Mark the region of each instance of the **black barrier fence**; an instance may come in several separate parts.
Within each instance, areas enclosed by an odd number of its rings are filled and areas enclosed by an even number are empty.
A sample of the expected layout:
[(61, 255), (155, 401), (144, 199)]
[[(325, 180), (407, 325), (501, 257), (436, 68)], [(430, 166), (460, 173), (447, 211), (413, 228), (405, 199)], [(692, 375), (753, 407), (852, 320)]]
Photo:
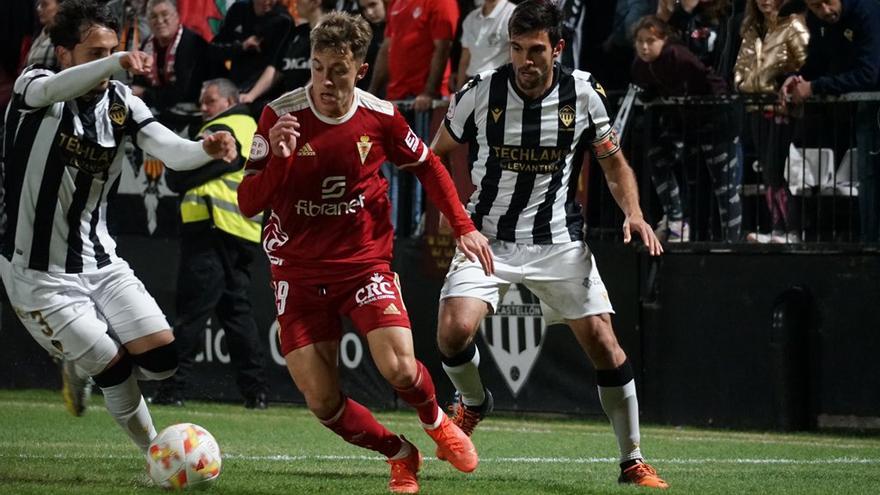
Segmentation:
[[(623, 218), (609, 194), (599, 167), (591, 166), (583, 184), (592, 247), (615, 308), (614, 327), (636, 370), (642, 409), (647, 419), (661, 422), (746, 427), (798, 428), (816, 425), (871, 425), (880, 423), (880, 376), (875, 359), (880, 341), (872, 336), (880, 321), (870, 302), (880, 299), (878, 252), (856, 242), (855, 196), (835, 193), (822, 196), (821, 183), (793, 195), (793, 202), (816, 203), (816, 197), (849, 203), (849, 207), (823, 207), (812, 225), (801, 228), (805, 245), (855, 247), (852, 251), (838, 249), (805, 251), (792, 249), (754, 251), (735, 243), (734, 249), (700, 251), (672, 249), (662, 260), (649, 260), (644, 253), (618, 243)], [(481, 328), (482, 373), (501, 410), (558, 412), (601, 415), (593, 369), (565, 326), (544, 327), (539, 320), (540, 307), (524, 287), (514, 286), (503, 303), (508, 310), (487, 318)], [(120, 197), (112, 210), (120, 236), (119, 248), (173, 322), (178, 243), (173, 239), (179, 214), (175, 197), (166, 192), (160, 167), (131, 149)], [(398, 232), (394, 268), (399, 272), (412, 323), (417, 356), (429, 366), (443, 401), (450, 399), (453, 389), (443, 373), (436, 348), (437, 297), (454, 244), (451, 238), (430, 233), (412, 238)], [(5, 307), (0, 336), (0, 387), (57, 387), (51, 361)], [(398, 407), (395, 395), (375, 369), (362, 338), (348, 326), (341, 345), (340, 366), (344, 388), (353, 398), (375, 407)], [(272, 400), (302, 402), (278, 354), (273, 300), (264, 259), (254, 270), (252, 299), (269, 372)], [(191, 399), (239, 400), (222, 329), (212, 323), (206, 330), (203, 349), (186, 395)], [(646, 158), (652, 107), (636, 106), (624, 142), (639, 179), (649, 218), (660, 219)], [(691, 241), (683, 246), (716, 245), (722, 237), (707, 170), (685, 169), (692, 202), (704, 198), (690, 212), (707, 218), (695, 223)], [(743, 178), (736, 189), (742, 194), (744, 223), (761, 204), (759, 195), (749, 195)], [(418, 234), (423, 215), (415, 207), (397, 214)], [(845, 212), (850, 221), (817, 228), (829, 210)], [(442, 108), (435, 108), (418, 132), (422, 135), (442, 118)], [(746, 103), (735, 99), (700, 104), (728, 105), (744, 116)], [(846, 101), (822, 103), (858, 123), (858, 119), (835, 105), (860, 105)], [(392, 180), (392, 194), (411, 199), (408, 187)], [(856, 140), (852, 132), (830, 126), (829, 139), (841, 136)], [(140, 222), (132, 231), (118, 227), (132, 221)], [(658, 102), (672, 107), (686, 102)], [(132, 215), (130, 205), (144, 209)], [(825, 232), (839, 232), (826, 239)]]
[[(616, 312), (612, 320), (618, 338), (634, 366), (643, 418), (651, 422), (749, 428), (798, 429), (827, 426), (880, 428), (880, 370), (878, 366), (880, 315), (870, 304), (880, 299), (880, 255), (876, 252), (841, 253), (795, 252), (692, 252), (674, 249), (661, 259), (649, 259), (644, 253), (618, 242), (594, 241), (591, 245)], [(540, 307), (524, 287), (513, 286), (502, 303), (505, 310), (484, 320), (480, 331), (481, 371), (486, 385), (494, 392), (498, 410), (601, 416), (594, 371), (570, 331), (562, 325), (545, 327), (538, 321)], [(437, 299), (444, 276), (430, 263), (426, 239), (398, 239), (394, 268), (400, 275), (404, 297), (411, 319), (416, 354), (432, 372), (441, 403), (451, 400), (453, 389), (443, 373), (436, 345)], [(58, 388), (60, 384), (54, 363), (21, 326), (13, 312), (4, 305), (0, 335), (0, 388)], [(174, 284), (178, 261), (176, 241), (123, 235), (119, 240), (120, 251), (172, 320), (174, 316)], [(348, 326), (342, 340), (339, 359), (343, 390), (358, 401), (377, 408), (404, 407), (374, 367), (363, 338)], [(272, 293), (265, 264), (255, 268), (252, 296), (273, 401), (303, 403), (278, 352)], [(223, 329), (211, 323), (185, 395), (190, 399), (240, 401)]]
[[(625, 152), (637, 174), (646, 216), (669, 242), (742, 243), (772, 243), (800, 247), (804, 244), (861, 244), (878, 242), (878, 209), (877, 198), (880, 173), (880, 93), (853, 93), (837, 97), (812, 98), (802, 105), (780, 105), (776, 95), (672, 98), (627, 102), (625, 97), (617, 112), (629, 113), (623, 127)], [(588, 221), (593, 239), (617, 236), (623, 219), (598, 170), (594, 170), (589, 181)]]

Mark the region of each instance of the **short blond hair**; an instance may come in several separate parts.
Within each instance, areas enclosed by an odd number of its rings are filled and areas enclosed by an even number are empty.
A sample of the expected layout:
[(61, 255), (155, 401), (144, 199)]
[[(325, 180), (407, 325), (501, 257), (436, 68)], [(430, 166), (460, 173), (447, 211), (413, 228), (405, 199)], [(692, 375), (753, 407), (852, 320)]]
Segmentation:
[(372, 36), (372, 32), (368, 22), (360, 16), (356, 16), (343, 12), (334, 11), (322, 17), (320, 21), (311, 32), (310, 39), (313, 51), (331, 50), (341, 53), (350, 50), (356, 60), (361, 61), (365, 59)]

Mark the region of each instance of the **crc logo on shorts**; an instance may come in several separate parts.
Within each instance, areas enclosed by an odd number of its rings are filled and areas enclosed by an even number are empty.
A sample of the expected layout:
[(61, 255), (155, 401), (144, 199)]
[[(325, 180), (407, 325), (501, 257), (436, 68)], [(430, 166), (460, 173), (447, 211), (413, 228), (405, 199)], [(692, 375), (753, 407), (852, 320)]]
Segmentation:
[(394, 282), (387, 279), (382, 274), (374, 273), (370, 278), (370, 283), (358, 290), (355, 295), (355, 300), (358, 305), (361, 306), (385, 299), (397, 299), (394, 289)]
[(512, 284), (504, 297), (499, 304), (494, 314), (485, 318), (481, 326), (484, 339), (491, 353), (515, 398), (525, 383), (542, 347), (545, 331), (543, 321), (543, 315), (539, 300), (523, 284)]

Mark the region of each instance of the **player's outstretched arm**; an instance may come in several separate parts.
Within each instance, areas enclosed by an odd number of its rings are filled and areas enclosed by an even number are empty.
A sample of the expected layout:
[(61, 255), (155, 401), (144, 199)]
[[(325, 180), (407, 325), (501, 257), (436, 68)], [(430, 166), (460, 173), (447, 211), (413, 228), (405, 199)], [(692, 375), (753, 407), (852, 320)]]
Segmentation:
[(191, 141), (180, 137), (160, 123), (154, 121), (141, 128), (137, 135), (138, 144), (143, 150), (162, 161), (170, 170), (181, 171), (192, 170), (200, 167), (213, 160), (221, 159), (230, 162), (236, 159), (237, 153), (234, 137), (228, 131), (221, 131), (207, 136), (201, 141)]
[(120, 70), (125, 70), (134, 75), (145, 75), (151, 73), (152, 57), (143, 52), (137, 51), (130, 52), (118, 52), (104, 58), (66, 69), (50, 76), (31, 79), (24, 93), (26, 105), (35, 108), (44, 107), (54, 103), (73, 99), (84, 95), (93, 89), (101, 82)]
[(492, 253), (487, 239), (477, 230), (459, 199), (457, 191), (450, 175), (438, 156), (426, 149), (427, 157), (423, 162), (402, 167), (407, 168), (413, 172), (424, 187), (426, 194), (448, 220), (451, 227), (455, 233), (457, 245), (460, 251), (472, 261), (479, 261), (487, 275), (494, 274), (494, 266)]
[[(450, 153), (460, 144), (451, 137), (445, 125), (441, 125), (436, 133), (431, 145), (431, 149), (441, 160), (448, 168)], [(439, 227), (439, 232), (443, 234), (452, 234), (452, 228), (447, 217), (440, 212)]]
[(664, 250), (649, 224), (645, 221), (639, 203), (637, 184), (632, 170), (624, 156), (622, 151), (618, 151), (599, 159), (610, 190), (615, 200), (626, 216), (623, 226), (624, 243), (631, 242), (633, 232), (639, 235), (652, 256), (659, 256)]
[(624, 243), (631, 243), (633, 231), (640, 236), (651, 256), (656, 256), (662, 254), (663, 248), (649, 224), (644, 219), (639, 203), (637, 184), (632, 169), (628, 164), (622, 152), (618, 151), (599, 160), (613, 197), (626, 216), (623, 226)]

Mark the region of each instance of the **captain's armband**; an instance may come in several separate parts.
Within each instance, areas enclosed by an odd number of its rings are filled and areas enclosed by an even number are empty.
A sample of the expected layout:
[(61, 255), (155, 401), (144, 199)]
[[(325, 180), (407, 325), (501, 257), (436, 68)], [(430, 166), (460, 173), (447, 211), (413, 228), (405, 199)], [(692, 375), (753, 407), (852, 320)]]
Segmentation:
[(620, 144), (618, 135), (613, 129), (609, 129), (603, 136), (595, 140), (590, 144), (598, 160), (599, 159), (603, 159), (611, 156), (620, 150)]

